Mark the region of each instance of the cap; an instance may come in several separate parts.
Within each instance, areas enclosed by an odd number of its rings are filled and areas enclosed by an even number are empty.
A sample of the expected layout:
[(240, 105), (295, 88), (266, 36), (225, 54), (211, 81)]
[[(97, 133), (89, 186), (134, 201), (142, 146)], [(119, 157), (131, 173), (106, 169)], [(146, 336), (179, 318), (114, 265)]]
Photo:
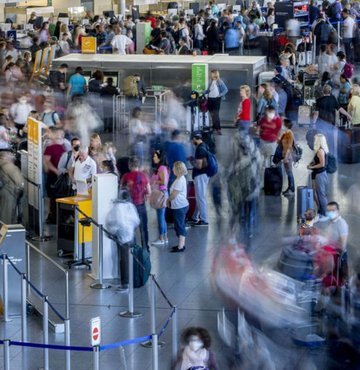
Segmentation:
[(197, 130), (193, 132), (191, 136), (191, 138), (197, 138), (201, 139), (202, 137), (202, 132), (199, 130)]

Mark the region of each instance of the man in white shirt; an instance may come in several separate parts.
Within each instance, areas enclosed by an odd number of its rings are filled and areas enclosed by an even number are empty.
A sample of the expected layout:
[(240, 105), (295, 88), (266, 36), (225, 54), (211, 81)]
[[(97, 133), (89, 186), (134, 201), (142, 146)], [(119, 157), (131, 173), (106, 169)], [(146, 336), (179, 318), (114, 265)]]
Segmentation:
[(93, 175), (97, 174), (96, 162), (89, 156), (88, 151), (88, 147), (81, 147), (79, 153), (77, 160), (73, 164), (73, 178), (74, 182), (73, 189), (76, 189), (76, 181), (85, 181), (90, 183)]
[(115, 31), (115, 35), (111, 42), (111, 44), (113, 48), (113, 54), (126, 55), (126, 48), (132, 44), (133, 42), (130, 38), (125, 35), (121, 34), (121, 28), (117, 28)]
[(71, 151), (66, 151), (68, 152), (63, 153), (58, 164), (58, 168), (59, 172), (63, 173), (72, 171), (74, 164), (79, 155), (80, 147), (80, 140), (76, 137), (74, 137), (71, 141)]
[(354, 59), (353, 52), (353, 42), (354, 32), (355, 22), (351, 15), (350, 16), (349, 10), (345, 8), (342, 12), (342, 15), (344, 19), (343, 26), (343, 42), (345, 50), (346, 58), (348, 62), (353, 63)]

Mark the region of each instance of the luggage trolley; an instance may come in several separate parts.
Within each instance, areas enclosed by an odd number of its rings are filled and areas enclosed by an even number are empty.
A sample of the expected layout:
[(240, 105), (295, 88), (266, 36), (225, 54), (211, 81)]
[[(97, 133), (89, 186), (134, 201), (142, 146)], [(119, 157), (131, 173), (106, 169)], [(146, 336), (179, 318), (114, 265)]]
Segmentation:
[(125, 95), (121, 94), (118, 95), (114, 96), (113, 97), (113, 133), (115, 134), (123, 130), (128, 129), (130, 112), (126, 111), (126, 99)]
[(149, 116), (151, 121), (157, 122), (161, 122), (165, 109), (170, 90), (167, 89), (162, 86), (155, 86), (155, 84), (152, 88), (146, 89), (145, 101), (141, 107), (144, 112)]

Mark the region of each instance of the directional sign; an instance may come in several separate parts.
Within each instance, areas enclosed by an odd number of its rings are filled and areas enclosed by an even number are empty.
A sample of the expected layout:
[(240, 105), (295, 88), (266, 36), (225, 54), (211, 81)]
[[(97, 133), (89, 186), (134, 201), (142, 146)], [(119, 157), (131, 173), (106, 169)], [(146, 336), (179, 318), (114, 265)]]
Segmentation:
[(101, 324), (100, 317), (96, 317), (91, 319), (91, 344), (92, 346), (96, 346), (100, 345), (101, 339)]

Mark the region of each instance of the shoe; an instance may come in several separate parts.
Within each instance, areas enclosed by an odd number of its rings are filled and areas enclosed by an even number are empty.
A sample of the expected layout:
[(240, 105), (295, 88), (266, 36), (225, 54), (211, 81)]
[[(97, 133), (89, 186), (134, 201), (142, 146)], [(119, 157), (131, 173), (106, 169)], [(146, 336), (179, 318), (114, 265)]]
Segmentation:
[(284, 193), (283, 191), (283, 196), (294, 196), (294, 191), (293, 191), (289, 189), (287, 189)]
[(186, 222), (190, 225), (193, 225), (199, 222), (201, 220), (191, 218), (192, 219), (190, 219)]
[(209, 224), (208, 223), (201, 220), (198, 221), (198, 222), (193, 225), (196, 226), (208, 226)]
[(129, 285), (127, 284), (121, 284), (123, 285), (119, 285), (116, 289), (115, 292), (118, 293), (127, 293), (129, 290)]
[(164, 246), (166, 244), (165, 240), (158, 239), (151, 243), (152, 246)]
[(177, 253), (184, 252), (186, 248), (185, 245), (183, 248), (179, 249), (178, 246), (175, 246), (171, 248), (170, 252), (173, 253)]

